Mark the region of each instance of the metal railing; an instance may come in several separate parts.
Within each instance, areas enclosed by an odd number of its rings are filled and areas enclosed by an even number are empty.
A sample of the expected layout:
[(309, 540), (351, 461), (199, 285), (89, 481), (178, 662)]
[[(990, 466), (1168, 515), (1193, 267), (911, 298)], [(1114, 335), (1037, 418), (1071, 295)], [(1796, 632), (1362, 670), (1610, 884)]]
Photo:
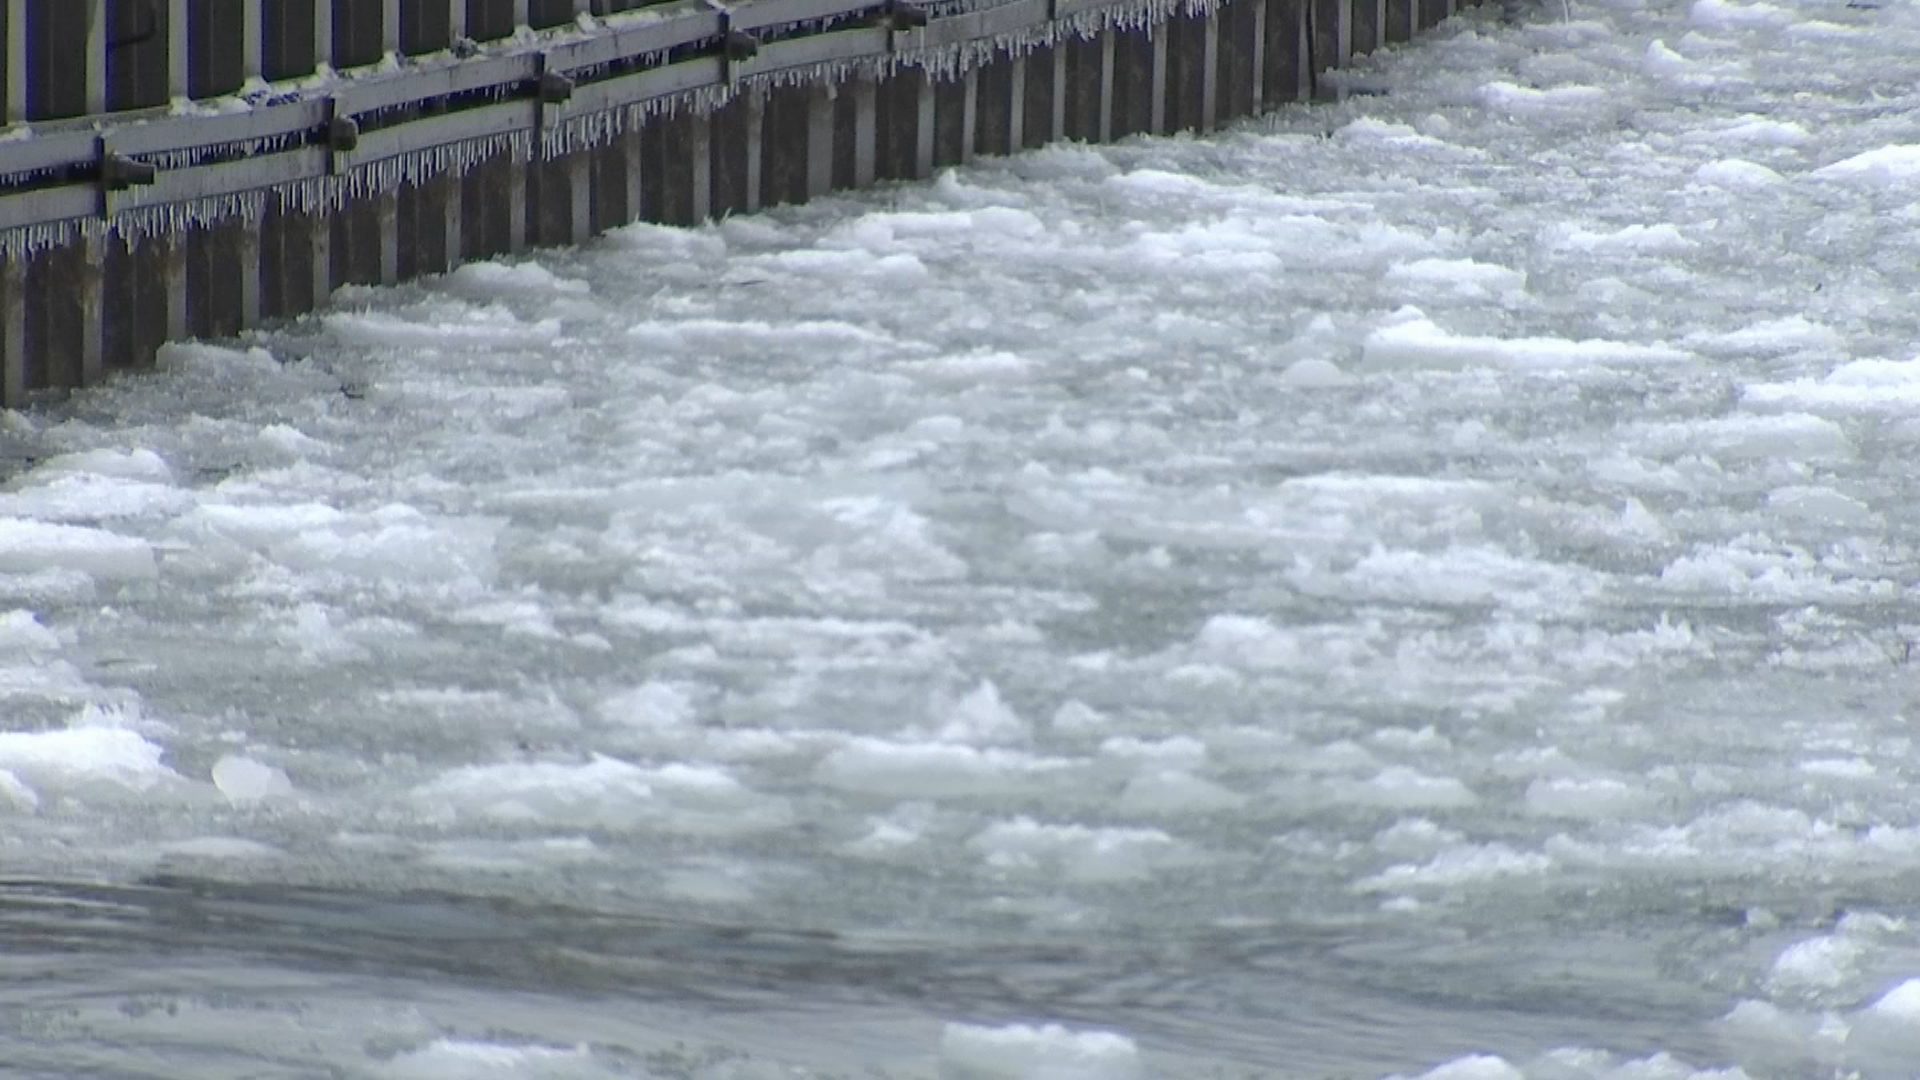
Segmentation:
[(942, 0), (926, 9), (901, 0), (752, 0), (736, 5), (694, 0), (641, 5), (625, 0), (10, 0), (5, 14), (5, 114), (12, 126), (0, 135), (0, 250), (28, 251), (69, 241), (75, 229), (140, 233), (176, 227), (178, 216), (224, 216), (222, 201), (272, 190), (308, 209), (417, 176), (436, 150), (486, 139), (539, 143), (541, 157), (580, 148), (620, 128), (628, 115), (725, 101), (743, 85), (809, 81), (825, 73), (884, 72), (902, 63), (954, 69), (993, 51), (1210, 5), (1212, 0)]

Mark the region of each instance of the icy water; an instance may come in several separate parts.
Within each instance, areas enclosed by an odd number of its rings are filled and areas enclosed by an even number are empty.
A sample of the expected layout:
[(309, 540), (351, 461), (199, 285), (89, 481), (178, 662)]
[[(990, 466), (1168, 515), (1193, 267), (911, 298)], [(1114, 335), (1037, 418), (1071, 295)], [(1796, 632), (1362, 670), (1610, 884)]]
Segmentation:
[(0, 1073), (30, 1077), (978, 1077), (1895, 1078), (1920, 1072), (1920, 753), (1911, 730), (1920, 624), (1920, 243), (1920, 15), (1910, 5), (1623, 3), (1537, 10), (1515, 28), (1474, 12), (1347, 75), (1355, 96), (1202, 138), (1063, 148), (688, 232), (648, 228), (394, 290), (343, 291), (331, 313), (243, 341), (170, 348), (161, 372), (4, 418), (0, 442)]

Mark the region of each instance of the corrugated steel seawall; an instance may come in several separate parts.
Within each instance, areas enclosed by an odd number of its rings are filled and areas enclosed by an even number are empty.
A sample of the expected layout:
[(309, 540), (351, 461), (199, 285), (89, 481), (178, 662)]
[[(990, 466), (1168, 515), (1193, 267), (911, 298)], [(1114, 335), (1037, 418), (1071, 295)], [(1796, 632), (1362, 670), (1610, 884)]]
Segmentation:
[(1212, 126), (1311, 95), (1320, 72), (1447, 18), (1457, 0), (669, 0), (8, 0), (0, 18), (0, 114), (0, 407), (20, 404), (34, 390), (87, 386), (113, 370), (145, 366), (165, 340), (221, 335), (320, 306), (339, 285), (387, 283), (530, 246), (569, 243), (632, 220), (689, 223), (884, 180), (927, 177), (938, 167), (1067, 139), (1091, 141)]

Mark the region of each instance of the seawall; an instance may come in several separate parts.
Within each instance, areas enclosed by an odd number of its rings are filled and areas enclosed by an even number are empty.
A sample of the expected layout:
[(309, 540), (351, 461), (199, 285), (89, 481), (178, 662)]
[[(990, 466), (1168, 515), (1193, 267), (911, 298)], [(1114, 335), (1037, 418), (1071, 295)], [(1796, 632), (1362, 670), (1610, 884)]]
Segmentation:
[(34, 391), (87, 386), (113, 371), (147, 366), (164, 341), (222, 335), (320, 307), (339, 285), (388, 283), (532, 246), (571, 243), (635, 219), (684, 224), (891, 179), (926, 178), (937, 168), (1066, 139), (1103, 142), (1138, 133), (1202, 130), (1312, 95), (1322, 72), (1447, 18), (1455, 0), (690, 0), (643, 4), (627, 0), (9, 0), (1, 14), (0, 115), (0, 407), (18, 406)]

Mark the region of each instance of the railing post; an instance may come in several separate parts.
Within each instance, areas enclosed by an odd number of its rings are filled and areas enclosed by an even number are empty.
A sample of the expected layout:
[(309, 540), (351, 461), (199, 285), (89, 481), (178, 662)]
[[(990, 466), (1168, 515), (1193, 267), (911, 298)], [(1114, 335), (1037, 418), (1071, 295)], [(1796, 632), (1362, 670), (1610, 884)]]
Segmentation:
[(334, 285), (333, 265), (332, 220), (323, 210), (316, 210), (309, 219), (309, 236), (311, 267), (311, 281), (312, 309), (317, 310), (326, 306), (331, 297)]
[(465, 177), (457, 171), (450, 171), (440, 179), (443, 193), (441, 223), (445, 256), (443, 270), (450, 272), (464, 260), (464, 205)]
[(577, 245), (585, 242), (592, 237), (593, 195), (593, 150), (579, 149), (560, 160), (568, 183), (570, 208), (570, 241)]
[(833, 183), (834, 139), (835, 128), (834, 107), (834, 90), (830, 82), (812, 87), (808, 99), (808, 137), (806, 193), (809, 198), (817, 198), (831, 191)]
[(517, 147), (508, 151), (507, 158), (507, 187), (508, 253), (517, 254), (526, 249), (528, 238), (528, 215), (527, 196), (529, 163)]
[[(107, 45), (106, 0), (83, 0), (86, 4), (85, 107), (87, 113), (97, 115), (107, 111)], [(14, 6), (24, 9), (25, 4)]]
[(630, 112), (626, 131), (622, 139), (625, 169), (625, 187), (624, 218), (628, 223), (640, 221), (644, 215), (644, 130), (642, 125)]
[(690, 214), (693, 224), (702, 224), (711, 218), (713, 202), (712, 133), (712, 114), (697, 112), (689, 113), (687, 122), (689, 126), (688, 152), (691, 168), (691, 205)]
[(263, 73), (264, 34), (262, 13), (264, 0), (244, 0), (242, 18), (243, 83), (250, 83), (260, 79)]
[(914, 69), (916, 80), (916, 133), (914, 176), (920, 180), (932, 176), (935, 156), (935, 127), (937, 116), (937, 101), (933, 73), (927, 69)]
[(1266, 23), (1269, 5), (1268, 0), (1252, 0), (1251, 39), (1249, 67), (1247, 74), (1251, 84), (1251, 115), (1257, 116), (1265, 113), (1265, 67)]
[(1206, 12), (1203, 18), (1202, 72), (1200, 132), (1211, 132), (1217, 127), (1219, 66), (1219, 40), (1220, 18), (1217, 8)]
[(382, 56), (398, 56), (401, 52), (401, 19), (400, 0), (382, 0)]
[(165, 233), (161, 239), (162, 277), (166, 298), (166, 321), (165, 336), (168, 341), (182, 341), (189, 336), (188, 238), (184, 231), (173, 230)]
[(877, 177), (877, 84), (870, 77), (853, 81), (851, 88), (854, 96), (853, 149), (853, 184), (857, 187), (871, 186)]
[(962, 74), (962, 136), (960, 148), (960, 163), (964, 165), (972, 162), (975, 153), (978, 128), (978, 68), (970, 67)]
[[(334, 33), (333, 0), (314, 0), (313, 12), (314, 18), (314, 53), (316, 74), (322, 69), (332, 67), (334, 54)], [(320, 301), (316, 300), (316, 307), (320, 306)]]
[(167, 37), (168, 95), (171, 100), (182, 100), (190, 97), (191, 77), (190, 53), (191, 41), (190, 12), (188, 0), (168, 0)]
[(764, 179), (764, 137), (766, 100), (764, 88), (750, 85), (744, 92), (746, 153), (745, 170), (745, 192), (744, 209), (748, 212), (761, 210)]
[(6, 122), (10, 125), (27, 121), (28, 55), (28, 38), (24, 5), (11, 5), (8, 17), (5, 48), (6, 108)]
[(26, 388), (26, 305), (24, 256), (14, 254), (5, 256), (0, 266), (0, 366), (0, 408), (17, 407), (22, 403)]
[[(90, 232), (79, 241), (82, 257), (79, 286), (80, 347), (78, 385), (84, 387), (98, 385), (104, 373), (105, 333), (104, 287), (104, 236)], [(96, 8), (98, 14), (105, 13)]]
[(1164, 23), (1151, 29), (1152, 41), (1152, 52), (1150, 82), (1150, 106), (1149, 133), (1156, 135), (1167, 134), (1167, 108), (1170, 26)]
[(528, 27), (530, 21), (529, 14), (529, 0), (513, 0), (513, 22), (515, 33)]
[(239, 276), (239, 317), (241, 328), (251, 328), (261, 324), (263, 311), (262, 288), (263, 284), (261, 222), (243, 218), (239, 220), (235, 238), (239, 265), (237, 269)]
[(1100, 33), (1100, 56), (1097, 140), (1102, 143), (1111, 142), (1113, 137), (1114, 84), (1118, 30), (1110, 27)]
[(1059, 141), (1065, 139), (1066, 127), (1068, 72), (1068, 57), (1069, 49), (1065, 38), (1055, 42), (1051, 50), (1052, 57), (1051, 88), (1051, 130), (1048, 135), (1048, 141)]
[(399, 282), (399, 249), (400, 245), (399, 222), (399, 189), (395, 187), (375, 195), (379, 250), (379, 276), (381, 285), (393, 285)]
[(1013, 57), (1009, 61), (1008, 131), (1006, 153), (1011, 154), (1020, 152), (1024, 148), (1025, 104), (1025, 95), (1027, 79), (1027, 59), (1024, 53)]

